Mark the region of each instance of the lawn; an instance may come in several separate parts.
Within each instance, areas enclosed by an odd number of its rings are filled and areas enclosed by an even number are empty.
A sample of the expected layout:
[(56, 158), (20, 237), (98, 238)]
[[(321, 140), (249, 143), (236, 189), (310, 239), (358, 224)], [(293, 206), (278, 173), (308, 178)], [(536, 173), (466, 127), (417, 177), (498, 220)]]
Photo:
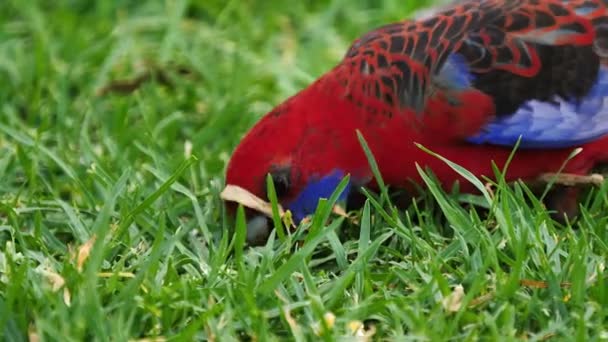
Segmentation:
[(375, 26), (407, 17), (424, 2), (400, 0), (319, 0), (151, 1), (5, 0), (0, 3), (0, 315), (0, 335), (6, 341), (151, 340), (352, 340), (498, 340), (608, 340), (608, 280), (605, 269), (608, 255), (608, 184), (591, 190), (582, 200), (582, 214), (577, 220), (565, 225), (553, 221), (538, 199), (523, 184), (496, 184), (493, 191), (474, 196), (440, 191), (430, 173), (425, 173), (428, 189), (406, 210), (397, 208), (383, 195), (369, 194), (368, 203), (349, 220), (330, 215), (329, 202), (322, 202), (312, 221), (281, 241), (277, 238), (262, 248), (243, 247), (243, 223), (226, 215), (220, 198), (226, 162), (243, 133), (261, 116), (337, 63), (352, 40)]

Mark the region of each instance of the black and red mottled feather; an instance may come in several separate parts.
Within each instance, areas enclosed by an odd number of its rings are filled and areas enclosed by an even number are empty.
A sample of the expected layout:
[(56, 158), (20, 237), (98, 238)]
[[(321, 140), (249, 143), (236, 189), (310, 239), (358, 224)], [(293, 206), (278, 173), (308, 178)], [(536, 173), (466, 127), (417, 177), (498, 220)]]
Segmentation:
[[(414, 143), (420, 143), (468, 169), (478, 176), (492, 176), (492, 161), (503, 167), (519, 138), (521, 148), (511, 163), (507, 175), (509, 179), (533, 179), (543, 173), (558, 171), (574, 148), (583, 147), (583, 152), (568, 164), (565, 171), (577, 174), (587, 173), (594, 164), (608, 160), (608, 69), (605, 64), (608, 53), (608, 13), (606, 0), (470, 0), (457, 3), (423, 19), (405, 21), (384, 26), (364, 35), (352, 44), (342, 62), (308, 87), (270, 112), (247, 135), (234, 152), (227, 169), (227, 183), (243, 187), (261, 197), (265, 197), (265, 174), (281, 174), (280, 202), (300, 218), (312, 212), (318, 198), (331, 194), (342, 174), (350, 174), (354, 185), (373, 185), (372, 175), (355, 133), (359, 129), (365, 137), (376, 158), (383, 177), (389, 185), (407, 188), (410, 181), (421, 181), (415, 165), (430, 166), (445, 186), (449, 186), (460, 177), (444, 164), (416, 147)], [(473, 190), (464, 183), (463, 190)]]

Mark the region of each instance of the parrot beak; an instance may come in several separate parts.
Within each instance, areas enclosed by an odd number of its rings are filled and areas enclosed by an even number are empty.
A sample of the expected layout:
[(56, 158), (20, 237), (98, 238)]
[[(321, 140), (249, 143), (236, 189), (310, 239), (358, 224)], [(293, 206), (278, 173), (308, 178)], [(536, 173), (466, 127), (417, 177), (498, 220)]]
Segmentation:
[[(272, 215), (272, 208), (271, 204), (258, 197), (247, 190), (235, 185), (227, 185), (220, 195), (222, 200), (239, 204), (248, 209), (248, 212), (253, 212), (253, 217), (247, 219), (247, 243), (254, 246), (264, 244), (270, 234), (272, 226), (271, 221)], [(285, 213), (284, 209), (279, 204), (279, 214), (282, 218)]]

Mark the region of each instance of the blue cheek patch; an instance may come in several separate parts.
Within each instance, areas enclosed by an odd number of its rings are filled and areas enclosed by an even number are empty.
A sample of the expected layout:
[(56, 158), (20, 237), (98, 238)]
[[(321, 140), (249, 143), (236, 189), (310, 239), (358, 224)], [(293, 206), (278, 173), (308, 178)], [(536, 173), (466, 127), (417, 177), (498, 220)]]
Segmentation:
[[(312, 179), (292, 202), (287, 205), (287, 208), (291, 211), (296, 222), (298, 222), (315, 211), (320, 198), (329, 198), (335, 190), (344, 177), (344, 173), (339, 170), (335, 170), (328, 175), (321, 178)], [(349, 182), (344, 190), (339, 196), (338, 201), (345, 201), (351, 189), (351, 183)]]
[(597, 82), (585, 97), (579, 101), (575, 101), (559, 97), (555, 97), (552, 102), (545, 102), (534, 100), (526, 102), (514, 114), (499, 118), (489, 124), (477, 135), (468, 139), (469, 142), (477, 144), (490, 144), (508, 146), (514, 146), (521, 136), (520, 148), (563, 148), (574, 147), (592, 141), (608, 134), (608, 68), (601, 67), (598, 76)]

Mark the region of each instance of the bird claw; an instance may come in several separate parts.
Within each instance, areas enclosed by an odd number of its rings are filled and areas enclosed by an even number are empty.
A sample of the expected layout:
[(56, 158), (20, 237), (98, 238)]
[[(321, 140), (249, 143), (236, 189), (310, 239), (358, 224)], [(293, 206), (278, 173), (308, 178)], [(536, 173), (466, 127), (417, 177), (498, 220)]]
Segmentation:
[(589, 185), (589, 184), (598, 186), (602, 185), (605, 179), (603, 175), (599, 174), (582, 175), (563, 173), (546, 173), (539, 176), (538, 181), (546, 183), (552, 183), (566, 186)]

